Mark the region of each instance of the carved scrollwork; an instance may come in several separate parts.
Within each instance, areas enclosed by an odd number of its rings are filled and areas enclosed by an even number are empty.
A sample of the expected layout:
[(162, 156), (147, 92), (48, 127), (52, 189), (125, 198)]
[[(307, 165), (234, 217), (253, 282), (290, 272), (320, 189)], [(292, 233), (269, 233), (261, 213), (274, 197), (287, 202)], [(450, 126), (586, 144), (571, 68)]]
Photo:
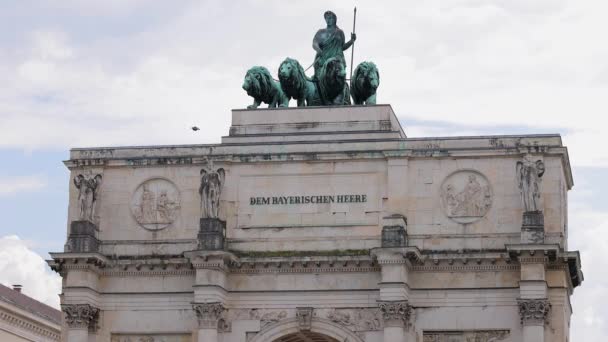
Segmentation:
[(355, 332), (368, 331), (378, 331), (383, 329), (382, 314), (378, 308), (359, 308), (355, 309), (333, 309), (326, 313), (327, 319), (333, 322), (341, 325)]
[(62, 305), (62, 310), (65, 315), (65, 320), (67, 324), (70, 328), (87, 328), (92, 330), (96, 329), (98, 316), (99, 314), (99, 309), (88, 304), (71, 304), (67, 305)]
[(518, 302), (520, 318), (522, 324), (531, 325), (540, 325), (544, 324), (547, 320), (551, 310), (551, 303), (546, 299), (519, 299)]
[(285, 311), (271, 311), (265, 313), (260, 316), (259, 316), (261, 327), (262, 328), (263, 328), (269, 325), (277, 322), (287, 317), (287, 312)]
[(225, 309), (222, 303), (215, 302), (213, 303), (209, 303), (193, 304), (193, 310), (195, 311), (199, 324), (200, 328), (214, 329), (218, 329), (218, 324), (220, 320)]
[(380, 301), (379, 306), (383, 319), (385, 326), (407, 326), (410, 320), (412, 309), (408, 302), (409, 301)]

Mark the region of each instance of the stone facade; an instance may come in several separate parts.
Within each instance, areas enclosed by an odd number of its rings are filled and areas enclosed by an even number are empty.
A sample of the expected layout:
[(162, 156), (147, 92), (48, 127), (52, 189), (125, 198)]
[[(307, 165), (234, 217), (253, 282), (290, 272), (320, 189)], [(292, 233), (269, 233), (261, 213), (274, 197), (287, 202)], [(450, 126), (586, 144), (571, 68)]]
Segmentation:
[(5, 342), (26, 342), (30, 341), (43, 342), (52, 342), (59, 341), (61, 336), (61, 312), (22, 293), (20, 286), (16, 286), (12, 289), (0, 284), (0, 341)]
[(78, 188), (71, 186), (66, 251), (52, 254), (50, 265), (64, 277), (62, 303), (66, 317), (63, 341), (333, 342), (474, 341), (568, 341), (571, 293), (583, 280), (578, 253), (567, 251), (567, 192), (573, 185), (567, 151), (558, 135), (491, 136), (436, 138), (407, 138), (390, 105), (233, 110), (230, 132), (216, 145), (163, 146), (72, 149), (67, 165), (73, 175), (98, 175), (95, 201), (89, 200), (84, 222)]

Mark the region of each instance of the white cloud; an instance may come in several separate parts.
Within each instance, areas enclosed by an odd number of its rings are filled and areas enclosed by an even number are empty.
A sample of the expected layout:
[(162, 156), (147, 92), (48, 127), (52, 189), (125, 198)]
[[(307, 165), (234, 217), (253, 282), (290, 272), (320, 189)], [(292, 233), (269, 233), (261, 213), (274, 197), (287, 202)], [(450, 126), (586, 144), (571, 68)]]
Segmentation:
[(47, 185), (45, 177), (39, 176), (17, 176), (13, 177), (0, 177), (0, 197), (5, 196), (11, 195), (23, 192), (27, 192), (36, 191), (43, 189)]
[(59, 298), (58, 296), (61, 292), (61, 279), (59, 275), (50, 270), (43, 258), (29, 248), (25, 242), (15, 235), (0, 237), (0, 283), (9, 287), (14, 284), (18, 284), (23, 285), (23, 293), (33, 298), (59, 309)]
[(608, 274), (604, 270), (608, 269), (608, 262), (605, 257), (605, 252), (608, 248), (608, 240), (605, 235), (608, 230), (608, 213), (589, 209), (585, 204), (572, 203), (570, 221), (570, 241), (569, 250), (580, 250), (583, 270), (585, 277), (581, 287), (576, 289), (572, 298), (573, 314), (571, 325), (571, 335), (573, 341), (605, 341), (605, 337), (608, 336), (608, 290)]

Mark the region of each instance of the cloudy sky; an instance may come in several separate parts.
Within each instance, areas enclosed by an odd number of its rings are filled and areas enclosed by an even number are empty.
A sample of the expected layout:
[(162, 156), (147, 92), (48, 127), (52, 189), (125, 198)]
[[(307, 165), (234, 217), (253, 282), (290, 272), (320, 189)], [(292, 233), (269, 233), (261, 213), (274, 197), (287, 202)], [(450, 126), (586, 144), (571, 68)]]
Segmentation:
[[(166, 144), (217, 143), (228, 131), (231, 108), (243, 108), (251, 101), (240, 87), (247, 68), (262, 64), (274, 72), (285, 56), (296, 58), (304, 65), (311, 65), (314, 55), (310, 42), (316, 30), (324, 26), (322, 13), (329, 8), (338, 14), (338, 24), (348, 34), (352, 27), (352, 9), (356, 2), (358, 9), (355, 61), (373, 60), (382, 73), (378, 102), (391, 103), (409, 137), (488, 134), (561, 133), (570, 153), (576, 185), (570, 193), (570, 249), (581, 251), (586, 280), (573, 296), (572, 341), (604, 341), (608, 335), (608, 268), (604, 251), (608, 250), (608, 203), (602, 195), (607, 192), (608, 149), (603, 142), (608, 112), (608, 47), (605, 36), (608, 31), (608, 0), (541, 0), (309, 1), (263, 0), (223, 1), (152, 1), (148, 0), (56, 1), (3, 0), (0, 4), (0, 217), (0, 283), (25, 285), (24, 292), (52, 305), (58, 305), (59, 277), (46, 269), (43, 260), (49, 251), (61, 251), (65, 239), (68, 175), (61, 161), (67, 159), (69, 147)], [(197, 133), (188, 130), (193, 124), (202, 128)], [(50, 285), (41, 287), (41, 278)]]

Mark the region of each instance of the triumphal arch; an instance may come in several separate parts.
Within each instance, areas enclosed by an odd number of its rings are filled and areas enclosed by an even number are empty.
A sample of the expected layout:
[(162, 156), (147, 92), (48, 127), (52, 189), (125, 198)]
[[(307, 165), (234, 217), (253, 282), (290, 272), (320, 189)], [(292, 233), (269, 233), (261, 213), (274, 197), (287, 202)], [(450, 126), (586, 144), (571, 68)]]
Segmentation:
[[(254, 100), (249, 109), (232, 110), (232, 125), (219, 144), (72, 149), (66, 164), (71, 173), (66, 246), (63, 252), (51, 253), (50, 266), (63, 276), (62, 309), (64, 313), (62, 340), (69, 342), (488, 342), (568, 342), (572, 292), (583, 280), (578, 252), (568, 251), (567, 192), (573, 185), (568, 153), (559, 135), (526, 135), (408, 138), (390, 105), (375, 104), (380, 75), (374, 63), (361, 63), (347, 83), (344, 57), (335, 57), (322, 49), (330, 45), (340, 50), (349, 46), (335, 26), (335, 14), (324, 15), (329, 27), (318, 36), (315, 76), (307, 77), (298, 62), (290, 58), (281, 64), (276, 82), (265, 67), (251, 67), (242, 86)], [(291, 97), (297, 100), (298, 107), (286, 107)], [(271, 108), (257, 108), (267, 102)]]

